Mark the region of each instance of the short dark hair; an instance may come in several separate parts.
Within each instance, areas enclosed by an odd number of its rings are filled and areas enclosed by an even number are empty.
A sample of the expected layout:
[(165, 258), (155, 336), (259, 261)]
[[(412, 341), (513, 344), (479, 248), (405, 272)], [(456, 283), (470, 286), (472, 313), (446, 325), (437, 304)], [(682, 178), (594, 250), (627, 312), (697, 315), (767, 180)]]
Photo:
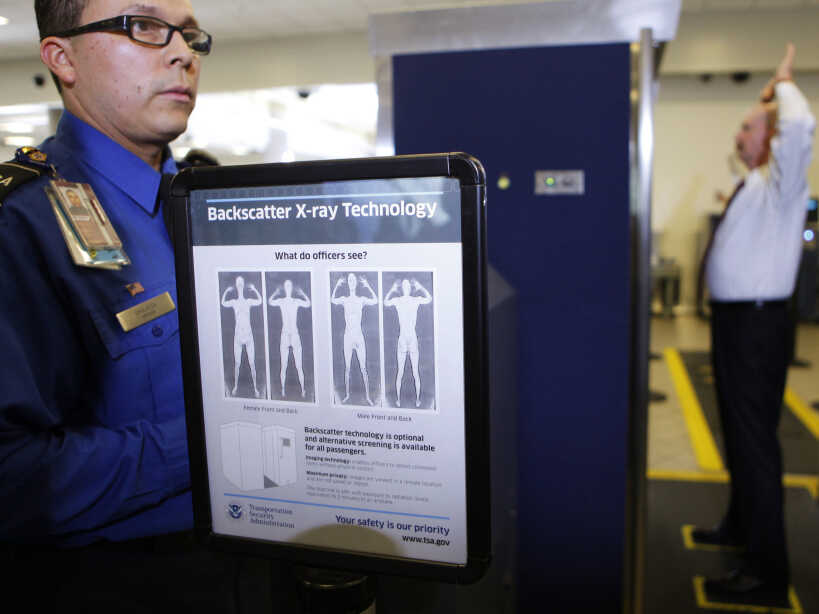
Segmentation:
[[(41, 39), (53, 33), (67, 30), (76, 27), (80, 24), (81, 15), (87, 4), (88, 0), (35, 0), (34, 7), (39, 33)], [(63, 92), (58, 77), (52, 73), (52, 77), (59, 92)]]
[(80, 24), (81, 15), (87, 4), (88, 0), (35, 0), (34, 6), (39, 32), (41, 38), (51, 34), (73, 28)]

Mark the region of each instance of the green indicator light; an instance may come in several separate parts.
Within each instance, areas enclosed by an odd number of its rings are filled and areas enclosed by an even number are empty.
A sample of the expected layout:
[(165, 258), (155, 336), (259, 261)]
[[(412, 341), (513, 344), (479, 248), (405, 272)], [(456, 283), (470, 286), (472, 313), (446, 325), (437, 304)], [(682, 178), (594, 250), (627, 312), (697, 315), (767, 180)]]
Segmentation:
[(546, 184), (549, 186), (553, 186), (555, 184), (555, 180), (554, 177), (548, 177), (546, 180)]

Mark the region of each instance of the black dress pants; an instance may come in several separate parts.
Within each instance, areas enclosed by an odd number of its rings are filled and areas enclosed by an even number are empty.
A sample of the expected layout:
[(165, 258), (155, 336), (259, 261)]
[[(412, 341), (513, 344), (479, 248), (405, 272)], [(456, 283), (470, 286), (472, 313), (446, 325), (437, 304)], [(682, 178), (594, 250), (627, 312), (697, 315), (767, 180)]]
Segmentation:
[(773, 581), (789, 582), (789, 572), (784, 525), (782, 474), (782, 454), (777, 435), (783, 400), (789, 355), (789, 315), (787, 301), (763, 302), (711, 302), (712, 361), (726, 452), (726, 459), (731, 478), (731, 494), (729, 508), (722, 526), (746, 544), (748, 571)]

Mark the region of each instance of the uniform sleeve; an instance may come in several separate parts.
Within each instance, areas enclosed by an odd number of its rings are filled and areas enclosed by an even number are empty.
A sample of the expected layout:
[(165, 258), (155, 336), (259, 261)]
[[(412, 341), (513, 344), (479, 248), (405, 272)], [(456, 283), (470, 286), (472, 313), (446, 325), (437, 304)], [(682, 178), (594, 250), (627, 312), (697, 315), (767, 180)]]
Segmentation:
[(778, 203), (788, 203), (798, 199), (805, 186), (807, 170), (812, 157), (812, 149), (815, 126), (815, 119), (803, 94), (793, 82), (783, 81), (775, 85), (778, 107), (777, 133), (771, 140), (771, 150), (769, 166), (771, 184), (780, 197), (772, 201)]
[[(112, 429), (97, 422), (93, 405), (93, 360), (79, 339), (80, 330), (43, 257), (21, 224), (13, 224), (14, 217), (7, 207), (0, 209), (0, 507), (0, 541), (49, 541), (103, 527), (139, 513), (189, 488), (189, 473), (184, 418), (181, 407), (172, 415), (179, 416), (157, 424), (145, 418)], [(51, 247), (64, 250), (62, 243)]]

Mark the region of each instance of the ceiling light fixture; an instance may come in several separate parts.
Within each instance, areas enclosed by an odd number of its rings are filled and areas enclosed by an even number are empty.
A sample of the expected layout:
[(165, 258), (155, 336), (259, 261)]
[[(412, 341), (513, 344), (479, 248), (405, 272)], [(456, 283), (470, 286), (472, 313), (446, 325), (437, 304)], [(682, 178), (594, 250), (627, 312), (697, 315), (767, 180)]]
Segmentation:
[(9, 19), (5, 17), (1, 16), (0, 17), (0, 26), (6, 25), (9, 23)]
[(17, 147), (32, 146), (36, 143), (33, 137), (25, 136), (8, 136), (4, 138), (4, 143), (6, 146)]
[(14, 133), (17, 134), (28, 134), (32, 133), (34, 128), (31, 124), (24, 122), (13, 121), (6, 123), (0, 123), (0, 132)]

